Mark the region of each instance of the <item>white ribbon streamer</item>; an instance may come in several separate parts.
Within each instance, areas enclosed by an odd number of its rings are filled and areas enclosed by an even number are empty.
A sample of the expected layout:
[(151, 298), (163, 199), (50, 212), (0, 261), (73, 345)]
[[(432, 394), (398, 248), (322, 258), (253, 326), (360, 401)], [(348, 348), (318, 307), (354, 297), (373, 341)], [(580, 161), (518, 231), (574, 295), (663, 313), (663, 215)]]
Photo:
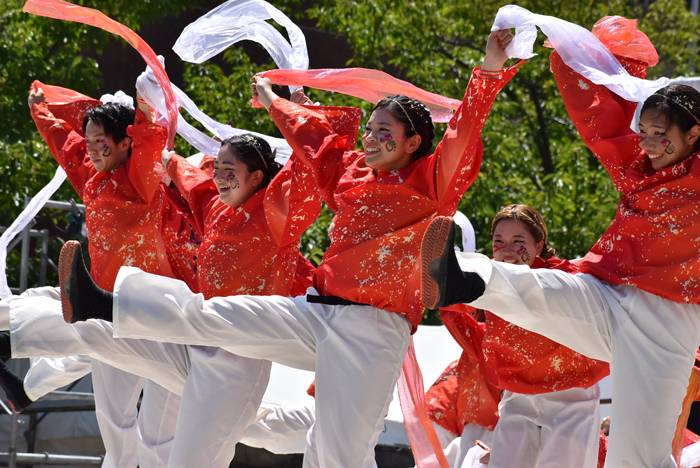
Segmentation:
[[(200, 110), (194, 102), (181, 90), (173, 84), (171, 85), (178, 104), (215, 136), (222, 140), (241, 134), (251, 134), (266, 140), (276, 155), (275, 160), (284, 165), (293, 152), (286, 140), (236, 128), (217, 122)], [(177, 132), (197, 150), (215, 158), (220, 147), (220, 143), (189, 124), (183, 117), (178, 115)], [(148, 67), (137, 79), (136, 87), (140, 96), (154, 109), (161, 115), (165, 115), (165, 100), (162, 92), (151, 69)], [(159, 56), (162, 64), (164, 59)]]
[(105, 94), (101, 96), (100, 100), (103, 104), (110, 103), (120, 104), (125, 106), (133, 110), (134, 108), (134, 101), (132, 97), (127, 95), (123, 91), (119, 90), (114, 95), (110, 94)]
[[(279, 10), (263, 0), (230, 0), (214, 9), (184, 29), (173, 48), (182, 60), (194, 63), (201, 63), (218, 54), (236, 42), (243, 40), (250, 40), (260, 43), (267, 51), (280, 69), (308, 69), (309, 61), (305, 38), (300, 28)], [(273, 27), (264, 20), (272, 19), (287, 29), (290, 43)]]
[(536, 26), (540, 28), (560, 55), (565, 64), (592, 82), (606, 87), (626, 100), (634, 102), (642, 102), (657, 90), (669, 84), (668, 78), (661, 78), (655, 81), (645, 80), (630, 76), (610, 51), (589, 31), (582, 27), (555, 17), (536, 14), (516, 5), (508, 5), (499, 9), (491, 31), (497, 30), (515, 28), (516, 32), (514, 39), (505, 50), (510, 58), (528, 59), (534, 56), (533, 48), (537, 35)]
[[(466, 215), (458, 211), (457, 211), (453, 218), (454, 222), (461, 228), (462, 232), (462, 243), (464, 252), (476, 252), (475, 232), (471, 223)], [(455, 249), (459, 249), (456, 246)]]
[(39, 192), (29, 203), (16, 219), (0, 237), (0, 298), (6, 299), (13, 295), (7, 283), (6, 267), (7, 253), (7, 248), (14, 237), (24, 229), (61, 185), (67, 176), (63, 168), (58, 167), (52, 181)]

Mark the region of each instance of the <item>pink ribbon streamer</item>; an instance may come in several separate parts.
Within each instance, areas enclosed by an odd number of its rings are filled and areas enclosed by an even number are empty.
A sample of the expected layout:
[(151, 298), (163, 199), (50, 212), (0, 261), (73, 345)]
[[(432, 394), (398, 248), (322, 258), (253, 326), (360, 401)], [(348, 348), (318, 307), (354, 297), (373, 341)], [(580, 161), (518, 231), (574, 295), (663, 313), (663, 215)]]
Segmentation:
[(398, 393), (404, 420), (417, 468), (450, 468), (435, 431), (427, 415), (425, 399), (425, 390), (421, 372), (417, 360), (412, 336), (411, 340), (402, 369), (402, 373), (398, 382)]
[(172, 149), (176, 130), (178, 110), (175, 96), (171, 88), (169, 79), (156, 55), (149, 45), (132, 30), (118, 22), (111, 19), (98, 10), (79, 6), (60, 0), (28, 0), (23, 7), (23, 11), (31, 14), (69, 21), (82, 23), (103, 29), (124, 39), (137, 50), (154, 72), (164, 94), (167, 107), (168, 125), (168, 147)]
[(433, 122), (448, 122), (461, 103), (460, 101), (429, 92), (417, 87), (410, 83), (393, 77), (381, 71), (361, 68), (343, 69), (294, 70), (290, 69), (270, 70), (259, 75), (270, 79), (275, 85), (302, 86), (350, 95), (376, 104), (379, 100), (392, 95), (403, 94), (420, 101), (430, 109)]

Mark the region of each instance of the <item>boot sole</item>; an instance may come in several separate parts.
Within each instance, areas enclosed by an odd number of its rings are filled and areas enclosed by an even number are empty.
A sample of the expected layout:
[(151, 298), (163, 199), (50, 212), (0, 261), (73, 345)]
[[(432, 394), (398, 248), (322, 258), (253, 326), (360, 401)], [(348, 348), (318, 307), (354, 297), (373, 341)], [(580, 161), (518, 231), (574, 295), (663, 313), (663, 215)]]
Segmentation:
[(73, 263), (77, 250), (80, 249), (80, 243), (76, 241), (67, 241), (64, 245), (60, 253), (59, 262), (59, 282), (61, 290), (61, 295), (62, 311), (64, 319), (67, 323), (72, 323), (73, 313), (68, 294), (69, 283), (67, 284), (71, 274)]
[(421, 246), (422, 265), (421, 278), (421, 294), (423, 305), (429, 309), (435, 309), (443, 298), (446, 284), (447, 264), (447, 249), (452, 247), (448, 242), (453, 224), (452, 218), (439, 216), (432, 221), (426, 230)]

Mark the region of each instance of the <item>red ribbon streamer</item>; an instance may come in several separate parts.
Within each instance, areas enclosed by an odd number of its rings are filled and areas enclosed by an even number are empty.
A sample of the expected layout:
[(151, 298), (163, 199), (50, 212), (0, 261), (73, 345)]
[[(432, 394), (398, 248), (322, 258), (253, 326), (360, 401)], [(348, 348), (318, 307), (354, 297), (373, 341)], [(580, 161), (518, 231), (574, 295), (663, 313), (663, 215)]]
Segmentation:
[(398, 393), (404, 420), (417, 468), (449, 468), (449, 467), (436, 433), (427, 415), (425, 397), (425, 391), (421, 372), (417, 360), (413, 343), (413, 336), (411, 340), (402, 368), (402, 373), (397, 384), (398, 388)]
[(164, 93), (168, 117), (168, 147), (172, 148), (176, 131), (178, 111), (177, 102), (167, 75), (155, 53), (147, 43), (131, 29), (111, 19), (98, 10), (79, 6), (60, 0), (28, 0), (23, 7), (23, 11), (31, 14), (69, 21), (87, 24), (107, 31), (121, 37), (136, 49), (153, 71)]
[(348, 69), (329, 69), (303, 70), (283, 69), (266, 71), (259, 75), (270, 79), (273, 84), (292, 86), (302, 86), (345, 94), (360, 98), (375, 104), (380, 100), (388, 96), (402, 94), (416, 99), (426, 105), (430, 109), (433, 122), (448, 122), (461, 103), (460, 101), (426, 91), (410, 83), (393, 77), (381, 71), (361, 68), (350, 68)]

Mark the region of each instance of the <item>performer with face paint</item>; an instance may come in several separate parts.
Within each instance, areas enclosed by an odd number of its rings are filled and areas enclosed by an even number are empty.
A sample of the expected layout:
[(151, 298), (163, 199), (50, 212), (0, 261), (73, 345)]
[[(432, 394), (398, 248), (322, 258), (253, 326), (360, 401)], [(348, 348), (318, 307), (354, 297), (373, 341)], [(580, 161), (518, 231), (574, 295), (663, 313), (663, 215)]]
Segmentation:
[[(441, 309), (442, 320), (465, 351), (454, 372), (461, 384), (455, 388), (454, 411), (461, 424), (477, 422), (484, 427), (495, 427), (494, 434), (476, 433), (476, 437), (491, 446), (489, 466), (506, 467), (566, 466), (588, 468), (596, 467), (598, 460), (599, 431), (598, 426), (600, 393), (596, 383), (610, 372), (607, 363), (590, 359), (546, 338), (506, 322), (488, 311), (481, 311), (460, 304)], [(526, 205), (508, 205), (498, 212), (492, 223), (493, 261), (516, 265), (527, 265), (531, 268), (558, 269), (572, 274), (578, 272), (575, 265), (555, 257), (554, 251), (547, 243), (548, 233), (543, 219), (536, 210)], [(460, 442), (461, 456), (476, 442), (472, 440)], [(486, 323), (480, 324), (471, 316), (480, 311)], [(499, 403), (493, 396), (504, 390)], [(426, 236), (423, 243), (428, 244), (434, 239)], [(446, 408), (440, 413), (452, 414)]]
[[(423, 251), (424, 268), (423, 297), (429, 305), (463, 302), (487, 310), (512, 323), (542, 335), (591, 358), (611, 363), (614, 367), (611, 424), (606, 466), (673, 467), (678, 465), (672, 454), (672, 444), (700, 337), (700, 284), (697, 273), (700, 266), (700, 226), (697, 222), (700, 130), (700, 93), (686, 86), (674, 85), (663, 88), (647, 98), (641, 111), (639, 135), (629, 128), (637, 105), (574, 72), (555, 50), (549, 60), (568, 112), (585, 142), (607, 170), (621, 196), (618, 213), (608, 229), (579, 264), (582, 274), (573, 275), (553, 270), (527, 268), (486, 261), (482, 258), (454, 258), (445, 243), (450, 229), (436, 224), (429, 229), (435, 247)], [(622, 56), (615, 56), (631, 76), (645, 77), (648, 62)]]
[[(150, 108), (142, 103), (136, 112), (121, 104), (105, 104), (85, 98), (56, 105), (46, 102), (40, 83), (34, 82), (28, 101), (35, 123), (57, 161), (65, 170), (69, 179), (86, 206), (86, 221), (93, 279), (111, 291), (118, 269), (125, 264), (136, 264), (155, 274), (173, 276), (160, 231), (160, 213), (165, 199), (158, 189), (161, 177), (153, 170), (166, 140), (166, 130), (149, 122)], [(127, 374), (93, 359), (92, 374), (98, 421), (107, 451), (105, 466), (137, 466), (137, 446), (136, 407), (144, 382), (143, 378)], [(174, 410), (162, 408), (158, 413), (177, 411), (177, 405)]]
[[(239, 292), (301, 295), (312, 282), (305, 277), (314, 269), (299, 253), (299, 236), (320, 212), (320, 202), (314, 184), (303, 182), (310, 176), (309, 169), (294, 158), (283, 168), (274, 160), (274, 155), (266, 141), (253, 135), (242, 135), (224, 141), (216, 163), (206, 156), (198, 169), (170, 151), (163, 151), (163, 160), (180, 192), (160, 186), (171, 202), (163, 213), (164, 239), (168, 240), (169, 259), (181, 277), (189, 284), (194, 276), (191, 261), (194, 257), (198, 261), (196, 289), (202, 288), (207, 295)], [(177, 417), (177, 427), (168, 466), (229, 466), (236, 446), (249, 425), (254, 422), (269, 376), (270, 362), (242, 358), (215, 347), (196, 347), (112, 339), (112, 329), (97, 326), (92, 322), (63, 327), (55, 326), (55, 333), (42, 335), (39, 343), (16, 343), (29, 334), (26, 330), (12, 342), (13, 349), (21, 347), (22, 353), (49, 354), (64, 352), (82, 352), (143, 376), (150, 376), (177, 395), (183, 395), (185, 403)], [(295, 416), (279, 410), (258, 415), (257, 429), (252, 427), (255, 442), (273, 449), (281, 446), (275, 431), (284, 426), (278, 422)], [(359, 111), (355, 109), (317, 109), (329, 116), (338, 131), (354, 142), (358, 131)], [(203, 237), (196, 255), (192, 255), (188, 229), (183, 228), (184, 219), (172, 210), (176, 205)], [(21, 321), (27, 314), (22, 310), (35, 305), (16, 300), (10, 314), (20, 327), (31, 328), (36, 320)]]
[[(544, 337), (509, 323), (486, 310), (486, 330), (483, 346), (487, 374), (492, 384), (505, 390), (499, 405), (500, 418), (494, 432), (489, 465), (497, 467), (522, 466), (565, 466), (587, 468), (596, 468), (598, 461), (599, 435), (599, 404), (600, 392), (597, 382), (610, 373), (608, 363), (591, 359)], [(555, 257), (554, 249), (547, 245), (547, 229), (541, 215), (534, 209), (526, 205), (510, 205), (503, 208), (494, 218), (492, 226), (494, 261), (537, 268), (554, 269), (574, 274), (579, 271), (575, 265)]]
[[(254, 93), (269, 112), (298, 157), (312, 169), (314, 180), (324, 200), (337, 215), (331, 245), (314, 276), (314, 286), (320, 295), (292, 298), (273, 296), (233, 296), (205, 301), (174, 282), (154, 284), (151, 276), (136, 269), (123, 269), (114, 301), (115, 334), (125, 337), (145, 337), (190, 344), (214, 344), (251, 358), (265, 359), (316, 372), (316, 421), (307, 439), (304, 466), (374, 466), (374, 449), (409, 344), (410, 334), (424, 314), (417, 288), (420, 275), (417, 261), (421, 233), (436, 214), (454, 214), (460, 198), (478, 174), (482, 149), (479, 133), (497, 94), (515, 72), (501, 69), (507, 57), (503, 50), (513, 37), (506, 30), (490, 35), (483, 69), (476, 68), (460, 109), (456, 112), (441, 143), (432, 155), (433, 124), (426, 106), (403, 95), (381, 100), (367, 122), (362, 151), (347, 151), (348, 139), (334, 132), (325, 115), (276, 97), (265, 79), (256, 79)], [(74, 255), (64, 255), (62, 263), (71, 286), (66, 305), (68, 317), (112, 319), (112, 298), (94, 288)], [(136, 284), (152, 286), (152, 294), (144, 295), (136, 291)]]

